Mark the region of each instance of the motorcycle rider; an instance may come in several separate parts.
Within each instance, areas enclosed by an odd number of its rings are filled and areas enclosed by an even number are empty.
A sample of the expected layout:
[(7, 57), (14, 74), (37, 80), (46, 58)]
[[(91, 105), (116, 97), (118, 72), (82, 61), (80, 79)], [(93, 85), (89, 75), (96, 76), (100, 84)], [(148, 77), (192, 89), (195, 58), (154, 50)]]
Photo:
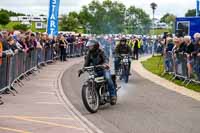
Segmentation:
[[(103, 65), (105, 67), (103, 68), (99, 68), (96, 72), (99, 77), (104, 76), (108, 83), (109, 95), (110, 93), (111, 101), (111, 105), (113, 105), (115, 104), (117, 99), (116, 90), (116, 86), (113, 81), (111, 77), (111, 74), (109, 69), (108, 60), (107, 60), (105, 55), (103, 51), (99, 48), (100, 46), (98, 41), (96, 40), (89, 40), (86, 45), (89, 49), (89, 50), (86, 56), (85, 55), (85, 60), (84, 67), (93, 66)], [(79, 76), (83, 73), (82, 69), (80, 70), (79, 71)]]
[[(127, 41), (126, 38), (122, 37), (124, 38), (121, 38), (119, 45), (116, 46), (115, 51), (116, 56), (115, 59), (115, 71), (118, 72), (120, 64), (121, 59), (122, 61), (121, 54), (126, 54), (131, 55), (132, 52), (130, 47), (131, 46), (127, 45)], [(130, 72), (131, 60), (129, 63), (129, 74)]]

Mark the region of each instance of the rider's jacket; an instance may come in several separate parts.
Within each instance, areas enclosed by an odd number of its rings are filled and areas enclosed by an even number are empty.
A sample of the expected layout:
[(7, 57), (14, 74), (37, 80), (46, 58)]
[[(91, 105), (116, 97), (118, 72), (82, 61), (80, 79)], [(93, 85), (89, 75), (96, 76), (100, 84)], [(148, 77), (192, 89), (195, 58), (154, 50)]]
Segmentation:
[(126, 45), (122, 45), (121, 44), (117, 45), (117, 46), (115, 50), (115, 52), (117, 55), (126, 54), (131, 54), (131, 50), (130, 46)]
[(104, 65), (102, 64), (106, 63), (106, 57), (104, 53), (101, 49), (98, 49), (94, 51), (89, 51), (85, 58), (85, 62), (84, 67), (93, 66), (100, 65)]

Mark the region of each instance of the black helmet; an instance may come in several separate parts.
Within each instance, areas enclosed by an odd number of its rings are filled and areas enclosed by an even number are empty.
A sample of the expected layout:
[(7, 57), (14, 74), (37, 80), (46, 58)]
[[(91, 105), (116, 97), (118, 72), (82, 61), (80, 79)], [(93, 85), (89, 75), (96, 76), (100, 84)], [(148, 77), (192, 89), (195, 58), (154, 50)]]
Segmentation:
[(123, 37), (124, 38), (121, 38), (120, 42), (126, 42), (127, 40), (127, 39)]

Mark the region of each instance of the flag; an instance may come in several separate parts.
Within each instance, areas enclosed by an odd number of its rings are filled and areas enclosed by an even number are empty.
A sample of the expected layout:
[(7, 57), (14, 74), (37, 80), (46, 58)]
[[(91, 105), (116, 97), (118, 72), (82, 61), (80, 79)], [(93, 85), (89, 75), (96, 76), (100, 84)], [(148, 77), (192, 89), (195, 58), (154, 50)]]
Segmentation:
[(59, 8), (60, 0), (50, 0), (49, 7), (49, 13), (48, 18), (47, 31), (48, 35), (50, 35), (54, 36), (58, 35), (58, 22)]

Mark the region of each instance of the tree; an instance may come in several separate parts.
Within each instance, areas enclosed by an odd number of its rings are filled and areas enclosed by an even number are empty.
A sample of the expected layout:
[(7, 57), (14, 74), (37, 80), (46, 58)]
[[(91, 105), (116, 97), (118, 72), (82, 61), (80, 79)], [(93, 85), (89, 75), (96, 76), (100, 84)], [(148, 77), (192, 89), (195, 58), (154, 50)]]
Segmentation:
[(1, 9), (0, 12), (4, 12), (8, 14), (10, 16), (25, 16), (25, 14), (21, 13), (17, 13), (3, 9)]
[(24, 24), (17, 24), (13, 26), (14, 31), (15, 30), (19, 30), (26, 31), (28, 30), (28, 26)]
[(161, 19), (160, 21), (165, 23), (170, 24), (175, 21), (176, 17), (175, 15), (168, 13), (166, 13)]
[(5, 25), (9, 23), (10, 22), (9, 15), (5, 12), (0, 12), (0, 25)]
[(188, 17), (196, 16), (196, 9), (190, 9), (186, 12), (185, 16)]
[(78, 14), (75, 12), (71, 12), (67, 15), (63, 15), (60, 25), (61, 26), (61, 30), (66, 31), (73, 31), (77, 32), (80, 26), (79, 19), (78, 18)]
[(149, 31), (151, 22), (149, 15), (145, 13), (145, 11), (139, 8), (137, 8), (133, 6), (132, 6), (127, 9), (126, 20), (128, 28), (128, 33), (133, 33), (138, 34), (147, 33)]
[[(92, 2), (87, 5), (83, 6), (81, 10), (78, 14), (75, 12), (71, 12), (67, 15), (64, 15), (60, 24), (61, 26), (61, 30), (65, 30), (76, 31), (81, 27), (85, 33), (86, 32), (89, 31), (90, 33), (99, 34), (114, 34), (127, 32), (132, 33), (142, 33), (148, 30), (148, 29), (150, 22), (150, 17), (142, 9), (133, 7), (133, 10), (132, 8), (126, 9), (126, 7), (124, 4), (117, 1), (105, 0), (101, 2), (97, 0), (93, 0)], [(131, 15), (136, 16), (136, 20), (132, 20)], [(127, 30), (127, 21), (129, 27), (134, 27), (132, 28), (128, 28)], [(129, 13), (129, 18), (125, 15)]]
[(112, 0), (105, 0), (102, 2), (96, 1), (92, 1), (88, 6), (84, 6), (79, 14), (80, 16), (81, 25), (84, 25), (89, 24), (91, 28), (91, 32), (94, 33), (98, 34), (105, 33), (119, 33), (123, 31), (124, 17), (125, 7), (126, 6), (121, 3), (115, 2), (110, 1)]
[(110, 0), (105, 0), (102, 2), (96, 1), (92, 1), (88, 6), (84, 6), (79, 14), (81, 18), (81, 24), (89, 24), (91, 28), (91, 32), (94, 33), (98, 34), (107, 33), (118, 33), (123, 32), (124, 24), (124, 16), (126, 8), (124, 4), (117, 2), (113, 2)]
[(89, 30), (90, 26), (89, 28), (91, 22), (92, 24), (94, 20), (94, 16), (93, 18), (92, 14), (90, 14), (87, 7), (85, 6), (83, 6), (82, 9), (79, 14), (79, 21), (81, 26), (82, 26), (85, 33), (89, 31), (90, 29)]

